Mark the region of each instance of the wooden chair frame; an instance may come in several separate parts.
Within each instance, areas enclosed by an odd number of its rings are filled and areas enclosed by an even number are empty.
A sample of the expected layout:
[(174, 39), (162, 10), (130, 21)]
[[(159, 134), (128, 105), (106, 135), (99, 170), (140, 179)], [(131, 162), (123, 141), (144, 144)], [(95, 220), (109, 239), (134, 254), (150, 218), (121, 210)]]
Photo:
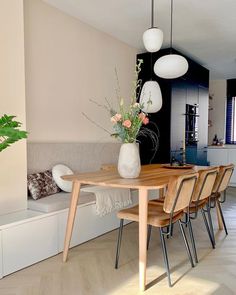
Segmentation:
[[(226, 235), (228, 235), (228, 232), (224, 217), (223, 212), (221, 206), (221, 204), (225, 202), (226, 200), (226, 190), (225, 188), (223, 195), (223, 199), (221, 192), (219, 192), (219, 189), (222, 183), (227, 172), (227, 171), (231, 170), (230, 178), (229, 178), (230, 180), (234, 171), (234, 169), (233, 167), (229, 167), (227, 168), (226, 168), (218, 185), (215, 193), (220, 193), (221, 194), (219, 198), (211, 198), (209, 199), (209, 203), (210, 209), (212, 209), (216, 207), (216, 202), (218, 207), (220, 216), (222, 220), (224, 228)], [(214, 235), (213, 226), (212, 227), (213, 240), (215, 241)]]

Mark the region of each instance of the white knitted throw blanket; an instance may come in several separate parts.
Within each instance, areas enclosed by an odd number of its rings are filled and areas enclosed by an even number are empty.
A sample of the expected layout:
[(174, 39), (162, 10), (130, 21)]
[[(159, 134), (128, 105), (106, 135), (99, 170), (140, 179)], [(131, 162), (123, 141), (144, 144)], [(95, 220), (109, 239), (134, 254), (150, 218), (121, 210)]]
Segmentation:
[(88, 187), (81, 188), (81, 191), (94, 193), (96, 197), (96, 214), (100, 216), (103, 216), (112, 212), (123, 208), (132, 204), (130, 189), (115, 188), (99, 186), (86, 186)]

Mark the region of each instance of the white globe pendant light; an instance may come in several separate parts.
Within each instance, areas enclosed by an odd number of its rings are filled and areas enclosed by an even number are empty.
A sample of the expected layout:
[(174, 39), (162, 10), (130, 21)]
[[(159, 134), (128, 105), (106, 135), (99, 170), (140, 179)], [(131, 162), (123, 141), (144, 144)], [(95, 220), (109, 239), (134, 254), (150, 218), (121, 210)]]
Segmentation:
[(183, 76), (188, 70), (188, 66), (189, 68), (188, 62), (185, 57), (182, 56), (177, 54), (172, 54), (173, 36), (173, 0), (171, 0), (171, 20), (170, 41), (170, 46), (171, 50), (170, 54), (161, 57), (155, 62), (154, 67), (154, 71), (156, 75), (162, 78), (167, 79), (174, 79)]
[(157, 60), (154, 65), (154, 71), (156, 75), (162, 78), (167, 79), (174, 79), (183, 76), (188, 70), (188, 63), (186, 59), (183, 56), (175, 54), (170, 54), (162, 57)]
[(161, 47), (163, 42), (163, 33), (160, 29), (156, 28), (153, 27), (145, 31), (143, 35), (143, 42), (145, 47), (148, 52), (155, 52), (159, 50), (160, 50)]
[(158, 29), (159, 28), (154, 27), (154, 0), (152, 0), (151, 15), (151, 28), (150, 28), (144, 32), (143, 37), (143, 42), (145, 47), (148, 52), (155, 52), (159, 50), (160, 50), (161, 47), (163, 42), (163, 34), (162, 30)]
[(161, 109), (162, 105), (162, 97), (161, 90), (159, 84), (155, 81), (148, 81), (144, 83), (140, 96), (140, 103), (142, 107), (142, 111), (146, 113), (155, 113), (159, 111)]

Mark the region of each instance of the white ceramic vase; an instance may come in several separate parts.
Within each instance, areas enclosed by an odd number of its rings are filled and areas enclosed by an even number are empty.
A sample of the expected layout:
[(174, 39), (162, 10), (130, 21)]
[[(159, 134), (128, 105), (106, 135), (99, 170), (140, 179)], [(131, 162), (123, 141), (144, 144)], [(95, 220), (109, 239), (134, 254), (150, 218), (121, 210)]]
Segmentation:
[(118, 162), (118, 171), (121, 177), (126, 178), (137, 178), (139, 175), (141, 170), (140, 157), (139, 152), (139, 148), (138, 144), (134, 143), (125, 143), (121, 145)]

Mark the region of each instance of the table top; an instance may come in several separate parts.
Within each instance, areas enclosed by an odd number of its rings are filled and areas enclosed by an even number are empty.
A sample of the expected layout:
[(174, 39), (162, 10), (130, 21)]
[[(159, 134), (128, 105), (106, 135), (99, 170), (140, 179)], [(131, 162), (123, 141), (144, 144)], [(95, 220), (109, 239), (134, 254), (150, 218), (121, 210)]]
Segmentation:
[(97, 185), (104, 186), (125, 188), (142, 189), (142, 188), (149, 189), (159, 189), (165, 187), (168, 183), (170, 177), (176, 175), (181, 175), (196, 172), (200, 170), (209, 168), (209, 166), (195, 166), (190, 169), (175, 169), (163, 168), (161, 164), (153, 164), (149, 165), (145, 165), (141, 167), (141, 172), (138, 178), (131, 179), (127, 179), (121, 178), (116, 169), (106, 170), (102, 170), (94, 172), (85, 173), (69, 175), (62, 176), (62, 179), (69, 181), (77, 181), (83, 184)]

